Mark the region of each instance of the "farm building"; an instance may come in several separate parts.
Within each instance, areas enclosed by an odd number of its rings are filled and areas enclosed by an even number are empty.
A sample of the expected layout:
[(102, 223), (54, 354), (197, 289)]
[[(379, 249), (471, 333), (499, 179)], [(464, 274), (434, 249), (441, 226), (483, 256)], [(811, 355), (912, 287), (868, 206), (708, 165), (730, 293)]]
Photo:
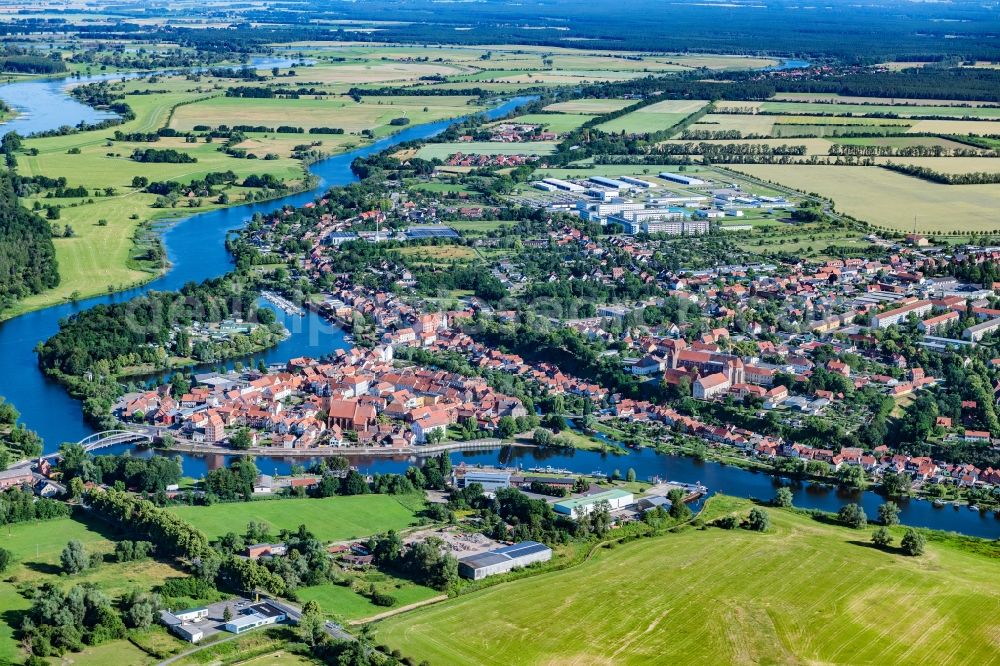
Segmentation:
[(632, 493), (618, 489), (614, 489), (559, 502), (553, 505), (555, 512), (576, 518), (588, 515), (600, 502), (607, 502), (612, 511), (629, 506), (634, 503), (634, 497)]
[(525, 541), (517, 544), (462, 558), (459, 561), (459, 575), (476, 581), (490, 576), (508, 572), (515, 568), (527, 566), (534, 563), (547, 561), (552, 558), (552, 550), (543, 544), (533, 541)]

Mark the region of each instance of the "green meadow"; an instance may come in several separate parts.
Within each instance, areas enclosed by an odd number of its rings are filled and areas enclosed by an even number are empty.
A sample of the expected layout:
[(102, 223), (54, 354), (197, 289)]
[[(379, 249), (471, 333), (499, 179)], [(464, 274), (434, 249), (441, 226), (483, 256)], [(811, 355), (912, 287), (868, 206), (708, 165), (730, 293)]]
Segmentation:
[[(75, 539), (83, 543), (88, 553), (108, 553), (114, 550), (114, 542), (101, 532), (98, 527), (72, 518), (61, 518), (56, 520), (8, 525), (0, 529), (0, 546), (14, 553), (15, 564), (3, 574), (0, 584), (0, 663), (20, 659), (21, 652), (14, 634), (22, 613), (30, 607), (30, 601), (19, 592), (19, 588), (33, 589), (46, 582), (55, 582), (66, 588), (79, 583), (95, 583), (109, 596), (115, 597), (133, 589), (148, 590), (170, 577), (181, 576), (182, 572), (167, 564), (153, 560), (125, 563), (106, 562), (95, 569), (73, 576), (60, 575), (59, 562), (60, 553), (69, 541)], [(115, 641), (98, 649), (101, 653), (122, 651), (142, 653), (124, 641)], [(99, 663), (80, 661), (82, 655), (71, 655), (75, 663)], [(135, 663), (130, 661), (122, 662), (106, 661), (102, 663)]]
[[(829, 525), (790, 511), (770, 509), (772, 528), (764, 534), (741, 530), (695, 529), (600, 550), (583, 565), (506, 583), (380, 622), (377, 639), (416, 659), (438, 664), (635, 664), (668, 663), (981, 664), (1000, 663), (997, 640), (999, 634), (1000, 564), (995, 558), (971, 553), (951, 544), (932, 542), (923, 556), (911, 557), (870, 547), (870, 530), (855, 530)], [(733, 511), (745, 514), (751, 506), (748, 501), (719, 497), (716, 515)]]
[(318, 499), (311, 498), (297, 499), (264, 500), (247, 503), (222, 503), (209, 506), (189, 506), (171, 507), (171, 511), (203, 532), (212, 540), (230, 532), (243, 533), (249, 520), (268, 522), (276, 532), (281, 529), (293, 530), (303, 524), (321, 541), (337, 541), (365, 537), (392, 529), (400, 530), (416, 523), (416, 512), (423, 505), (420, 496), (373, 495), (343, 496)]

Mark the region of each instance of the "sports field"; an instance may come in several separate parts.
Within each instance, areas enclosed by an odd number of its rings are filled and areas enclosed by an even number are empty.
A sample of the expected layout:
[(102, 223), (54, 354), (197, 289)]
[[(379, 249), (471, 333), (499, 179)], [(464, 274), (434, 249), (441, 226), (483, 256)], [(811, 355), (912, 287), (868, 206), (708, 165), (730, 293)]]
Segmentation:
[[(772, 527), (766, 535), (742, 530), (691, 530), (602, 550), (581, 566), (518, 580), (379, 622), (376, 639), (418, 660), (457, 665), (630, 664), (1000, 664), (999, 637), (1000, 561), (932, 543), (922, 557), (911, 558), (870, 548), (869, 532), (829, 526), (783, 510), (770, 510)], [(749, 503), (732, 499), (732, 506), (746, 513)]]
[(704, 107), (708, 102), (700, 100), (666, 100), (649, 106), (644, 107), (620, 117), (601, 124), (597, 128), (606, 132), (653, 132), (667, 129)]
[[(915, 218), (917, 230), (924, 233), (942, 233), (954, 231), (990, 231), (1000, 228), (996, 211), (1000, 209), (1000, 185), (943, 185), (908, 176), (877, 167), (853, 167), (818, 165), (728, 165), (729, 169), (807, 192), (815, 192), (833, 199), (837, 210), (873, 224), (903, 231), (913, 231)], [(939, 158), (941, 162), (961, 158)]]
[(265, 521), (277, 531), (283, 529), (293, 530), (303, 523), (320, 541), (336, 541), (358, 538), (393, 529), (402, 529), (415, 523), (415, 507), (420, 503), (412, 497), (397, 497), (385, 495), (362, 495), (315, 499), (287, 499), (215, 504), (211, 506), (174, 506), (170, 510), (202, 531), (212, 540), (229, 532), (243, 533), (249, 520)]

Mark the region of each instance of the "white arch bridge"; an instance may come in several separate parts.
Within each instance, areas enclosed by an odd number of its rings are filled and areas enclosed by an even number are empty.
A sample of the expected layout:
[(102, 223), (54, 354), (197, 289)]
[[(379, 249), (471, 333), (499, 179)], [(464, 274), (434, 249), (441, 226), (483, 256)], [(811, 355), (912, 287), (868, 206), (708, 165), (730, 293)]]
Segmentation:
[(113, 445), (127, 443), (143, 441), (149, 443), (153, 443), (153, 437), (147, 433), (129, 430), (108, 430), (99, 433), (95, 433), (79, 441), (78, 444), (83, 446), (86, 451), (90, 452)]
[[(92, 452), (100, 449), (119, 444), (137, 442), (153, 443), (153, 435), (138, 431), (117, 429), (104, 431), (93, 434), (80, 440), (78, 444), (83, 446), (86, 452)], [(42, 456), (42, 459), (55, 460), (61, 455), (57, 452)], [(30, 459), (11, 466), (15, 467), (32, 463)]]

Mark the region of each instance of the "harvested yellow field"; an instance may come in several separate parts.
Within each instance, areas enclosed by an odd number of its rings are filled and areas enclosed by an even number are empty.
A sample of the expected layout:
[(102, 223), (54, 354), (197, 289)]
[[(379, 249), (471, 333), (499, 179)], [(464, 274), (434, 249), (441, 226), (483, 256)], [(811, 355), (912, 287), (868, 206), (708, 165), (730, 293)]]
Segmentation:
[(885, 158), (876, 158), (878, 163), (892, 162), (899, 164), (907, 164), (931, 169), (940, 173), (955, 174), (963, 174), (981, 172), (996, 173), (1000, 172), (1000, 159), (985, 157), (950, 157), (946, 158), (924, 157), (889, 157)]
[(643, 107), (637, 112), (644, 113), (691, 114), (703, 108), (708, 102), (704, 100), (667, 100)]
[(916, 120), (908, 131), (912, 133), (938, 133), (964, 135), (972, 134), (982, 136), (1000, 134), (1000, 121), (942, 120)]
[(943, 185), (908, 176), (877, 167), (865, 167), (794, 165), (729, 165), (731, 170), (807, 192), (815, 192), (832, 199), (838, 211), (879, 226), (912, 232), (915, 218), (918, 231), (931, 234), (954, 231), (983, 232), (1000, 230), (1000, 185)]

